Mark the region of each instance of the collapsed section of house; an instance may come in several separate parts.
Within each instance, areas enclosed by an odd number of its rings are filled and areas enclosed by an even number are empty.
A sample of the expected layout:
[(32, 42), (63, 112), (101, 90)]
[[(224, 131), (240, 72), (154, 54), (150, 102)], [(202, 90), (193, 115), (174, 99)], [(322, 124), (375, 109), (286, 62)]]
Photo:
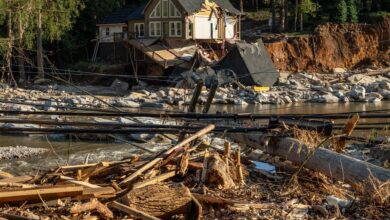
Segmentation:
[(130, 11), (125, 20), (122, 15), (122, 20), (115, 22), (121, 24), (126, 23), (126, 27), (119, 28), (112, 24), (111, 28), (108, 23), (98, 24), (100, 31), (100, 38), (109, 39), (110, 29), (118, 29), (128, 30), (124, 36), (128, 38), (128, 58), (134, 73), (134, 77), (141, 80), (145, 77), (159, 77), (185, 75), (194, 72), (203, 72), (196, 69), (208, 69), (218, 75), (233, 74), (238, 81), (245, 85), (252, 85), (271, 86), (277, 81), (279, 74), (272, 62), (261, 40), (254, 44), (249, 44), (240, 40), (241, 20), (243, 13), (238, 10), (227, 0), (150, 0), (148, 3)]

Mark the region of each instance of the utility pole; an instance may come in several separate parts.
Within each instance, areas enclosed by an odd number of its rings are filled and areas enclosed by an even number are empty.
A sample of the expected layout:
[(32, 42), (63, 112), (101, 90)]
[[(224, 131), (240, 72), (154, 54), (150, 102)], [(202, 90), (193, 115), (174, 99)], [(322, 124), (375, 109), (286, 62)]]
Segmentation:
[(43, 55), (42, 36), (42, 20), (41, 7), (42, 7), (41, 5), (38, 11), (38, 15), (37, 30), (37, 59), (38, 77), (40, 78), (44, 78), (44, 74), (43, 59)]

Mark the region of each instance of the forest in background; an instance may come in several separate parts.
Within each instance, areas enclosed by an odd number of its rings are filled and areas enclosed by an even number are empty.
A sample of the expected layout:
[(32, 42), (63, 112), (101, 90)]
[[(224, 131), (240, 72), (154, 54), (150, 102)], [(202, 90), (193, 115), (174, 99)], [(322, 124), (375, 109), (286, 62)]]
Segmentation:
[[(25, 66), (36, 66), (36, 73), (42, 75), (45, 69), (54, 66), (62, 68), (66, 68), (73, 64), (90, 59), (94, 44), (93, 40), (96, 36), (96, 22), (122, 6), (136, 6), (145, 0), (69, 0), (65, 1), (59, 0), (0, 0), (0, 66), (1, 80), (6, 81), (17, 77), (22, 84), (25, 77)], [(276, 33), (293, 32), (311, 32), (317, 25), (329, 22), (345, 23), (372, 22), (378, 17), (390, 14), (390, 0), (230, 0), (236, 7), (244, 11), (247, 15), (245, 19), (260, 23), (271, 19), (272, 23), (271, 31)], [(14, 72), (19, 73), (14, 77)]]

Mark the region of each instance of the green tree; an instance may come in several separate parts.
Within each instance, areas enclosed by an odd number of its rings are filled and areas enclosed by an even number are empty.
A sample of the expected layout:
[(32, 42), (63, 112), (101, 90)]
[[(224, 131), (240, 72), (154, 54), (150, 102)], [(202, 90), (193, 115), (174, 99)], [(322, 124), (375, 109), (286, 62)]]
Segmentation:
[(337, 5), (336, 7), (337, 11), (336, 13), (335, 20), (340, 23), (344, 23), (347, 22), (348, 16), (348, 8), (347, 4), (345, 0), (340, 0)]
[(311, 0), (301, 0), (300, 4), (299, 5), (299, 12), (301, 16), (300, 17), (300, 30), (303, 31), (303, 16), (306, 15), (310, 15), (314, 16), (317, 11), (319, 10), (320, 6), (318, 3), (314, 2)]
[(355, 0), (348, 0), (348, 21), (352, 23), (357, 23), (358, 21), (358, 12), (357, 5)]

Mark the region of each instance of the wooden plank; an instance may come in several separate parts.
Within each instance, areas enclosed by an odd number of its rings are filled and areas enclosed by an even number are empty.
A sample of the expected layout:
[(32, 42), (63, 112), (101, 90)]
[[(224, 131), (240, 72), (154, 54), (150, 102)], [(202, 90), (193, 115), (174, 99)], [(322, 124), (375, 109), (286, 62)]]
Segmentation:
[(13, 177), (2, 179), (1, 178), (0, 182), (7, 183), (24, 183), (33, 179), (33, 177), (31, 176), (26, 175), (24, 176)]
[(155, 177), (144, 181), (136, 184), (134, 185), (133, 189), (141, 188), (146, 186), (156, 184), (160, 182), (164, 181), (170, 178), (175, 176), (176, 175), (176, 171), (172, 171)]
[(83, 194), (83, 187), (79, 186), (65, 186), (61, 187), (40, 188), (28, 189), (19, 190), (5, 191), (0, 191), (0, 202), (6, 202), (29, 201), (36, 201), (41, 199), (41, 198), (45, 200), (49, 200), (66, 197), (71, 197), (81, 195)]
[(116, 193), (115, 189), (112, 187), (102, 187), (100, 188), (84, 188), (83, 194), (76, 197), (75, 196), (75, 200), (84, 200), (94, 198), (110, 198), (115, 197)]
[(111, 203), (110, 202), (109, 207), (110, 207), (114, 208), (122, 212), (126, 213), (135, 217), (138, 218), (145, 220), (158, 220), (160, 219), (149, 214), (135, 209), (125, 205), (115, 201)]
[(13, 175), (9, 173), (4, 171), (0, 171), (0, 177), (1, 179), (15, 177)]
[(71, 183), (82, 186), (89, 188), (101, 188), (101, 186), (95, 185), (87, 182), (75, 180), (75, 179), (70, 177), (64, 176), (60, 176), (61, 181), (62, 180), (65, 180)]

